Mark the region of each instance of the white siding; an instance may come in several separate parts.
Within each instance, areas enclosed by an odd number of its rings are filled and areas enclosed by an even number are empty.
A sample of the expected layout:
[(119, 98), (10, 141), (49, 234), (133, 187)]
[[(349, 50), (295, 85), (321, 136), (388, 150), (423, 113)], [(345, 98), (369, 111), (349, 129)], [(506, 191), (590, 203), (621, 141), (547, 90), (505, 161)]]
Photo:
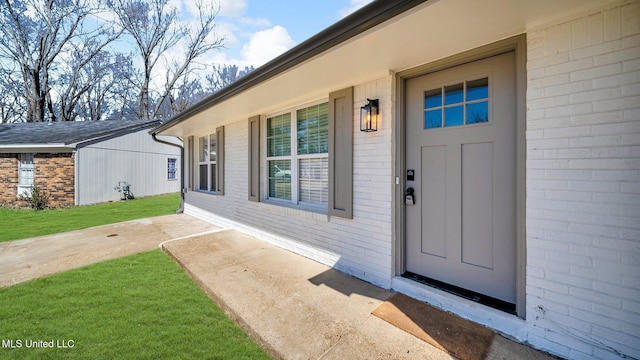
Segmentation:
[[(247, 198), (248, 180), (248, 137), (247, 119), (240, 119), (225, 127), (225, 196), (194, 192), (186, 194), (186, 213), (223, 225), (234, 225), (288, 249), (388, 289), (392, 273), (391, 245), (392, 241), (392, 218), (393, 168), (391, 148), (392, 132), (392, 76), (354, 87), (354, 219), (350, 220), (334, 217), (328, 220), (327, 215), (263, 203), (250, 202)], [(359, 108), (364, 105), (367, 97), (380, 99), (381, 123), (376, 133), (359, 132)], [(224, 219), (209, 214), (217, 214)]]
[(120, 199), (120, 193), (113, 188), (121, 181), (126, 181), (131, 184), (131, 190), (136, 197), (141, 197), (180, 191), (180, 174), (178, 170), (175, 180), (167, 180), (167, 158), (177, 158), (177, 169), (180, 169), (180, 149), (176, 147), (158, 143), (148, 134), (148, 128), (140, 131), (110, 139), (78, 149), (77, 153), (76, 204), (83, 205), (111, 201), (116, 201)]
[(528, 34), (527, 159), (527, 317), (530, 344), (564, 357), (587, 359), (617, 358), (620, 354), (640, 359), (640, 1), (622, 3), (572, 20), (538, 29)]

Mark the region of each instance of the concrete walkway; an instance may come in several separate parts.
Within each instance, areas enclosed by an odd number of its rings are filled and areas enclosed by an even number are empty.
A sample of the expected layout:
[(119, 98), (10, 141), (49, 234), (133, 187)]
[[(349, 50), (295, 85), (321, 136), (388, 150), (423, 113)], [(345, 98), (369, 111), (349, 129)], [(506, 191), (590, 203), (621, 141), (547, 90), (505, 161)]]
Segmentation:
[(161, 242), (217, 229), (210, 224), (188, 216), (167, 215), (163, 216), (136, 220), (63, 233), (0, 243), (0, 287), (5, 287), (33, 279), (94, 263), (157, 248)]
[[(186, 215), (168, 215), (17, 241), (0, 243), (0, 287), (6, 287), (17, 283), (97, 262), (153, 249), (162, 243), (164, 250), (176, 259), (205, 292), (235, 320), (275, 358), (292, 359), (452, 359), (450, 355), (370, 314), (392, 293), (313, 261), (234, 230), (224, 230)], [(551, 359), (547, 355), (499, 336), (495, 336), (487, 359)]]

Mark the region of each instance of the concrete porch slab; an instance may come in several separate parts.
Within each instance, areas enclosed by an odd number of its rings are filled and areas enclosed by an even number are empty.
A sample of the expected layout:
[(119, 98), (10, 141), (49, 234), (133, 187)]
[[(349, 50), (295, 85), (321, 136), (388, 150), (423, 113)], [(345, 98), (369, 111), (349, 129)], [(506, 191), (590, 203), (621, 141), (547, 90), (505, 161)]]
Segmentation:
[[(386, 300), (392, 293), (301, 256), (297, 255), (235, 230), (225, 230), (218, 232), (166, 243), (162, 246), (222, 308), (229, 316), (235, 320), (275, 358), (292, 359), (452, 359), (450, 355), (374, 316), (370, 313)], [(548, 355), (496, 335), (487, 359), (551, 359)]]

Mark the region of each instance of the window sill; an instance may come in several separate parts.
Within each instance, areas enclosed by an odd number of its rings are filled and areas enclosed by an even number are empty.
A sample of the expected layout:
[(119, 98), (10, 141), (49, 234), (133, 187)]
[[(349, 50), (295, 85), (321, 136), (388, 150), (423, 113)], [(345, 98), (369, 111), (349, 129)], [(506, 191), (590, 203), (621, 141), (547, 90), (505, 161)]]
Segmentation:
[(210, 195), (218, 195), (218, 193), (217, 192), (202, 190), (192, 190), (190, 191), (196, 192), (201, 194)]
[(327, 218), (328, 210), (319, 208), (301, 205), (297, 205), (291, 204), (270, 200), (263, 200), (257, 204), (264, 209), (273, 212), (283, 213), (289, 215), (293, 215), (312, 219), (327, 222), (328, 220)]

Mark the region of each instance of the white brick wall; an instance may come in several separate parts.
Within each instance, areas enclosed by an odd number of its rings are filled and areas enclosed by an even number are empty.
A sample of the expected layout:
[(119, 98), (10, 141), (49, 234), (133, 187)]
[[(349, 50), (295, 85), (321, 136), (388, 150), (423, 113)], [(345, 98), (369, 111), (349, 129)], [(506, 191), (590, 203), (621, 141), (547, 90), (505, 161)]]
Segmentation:
[(535, 346), (567, 358), (603, 359), (628, 356), (640, 359), (640, 13), (640, 1), (624, 1), (569, 21), (528, 32), (527, 153), (527, 320), (529, 326), (528, 341)]
[[(384, 78), (354, 87), (354, 218), (350, 220), (334, 217), (328, 220), (326, 215), (264, 203), (249, 202), (247, 198), (248, 164), (247, 146), (248, 136), (247, 119), (239, 119), (234, 123), (225, 127), (225, 196), (218, 196), (195, 192), (186, 193), (187, 201), (185, 213), (225, 226), (234, 226), (290, 250), (331, 266), (382, 287), (389, 288), (392, 275), (391, 243), (392, 239), (392, 194), (393, 190), (392, 135), (392, 75)], [(359, 108), (364, 105), (367, 97), (380, 99), (381, 119), (377, 133), (364, 133), (359, 131)], [(212, 216), (211, 213), (217, 214), (223, 218)]]

